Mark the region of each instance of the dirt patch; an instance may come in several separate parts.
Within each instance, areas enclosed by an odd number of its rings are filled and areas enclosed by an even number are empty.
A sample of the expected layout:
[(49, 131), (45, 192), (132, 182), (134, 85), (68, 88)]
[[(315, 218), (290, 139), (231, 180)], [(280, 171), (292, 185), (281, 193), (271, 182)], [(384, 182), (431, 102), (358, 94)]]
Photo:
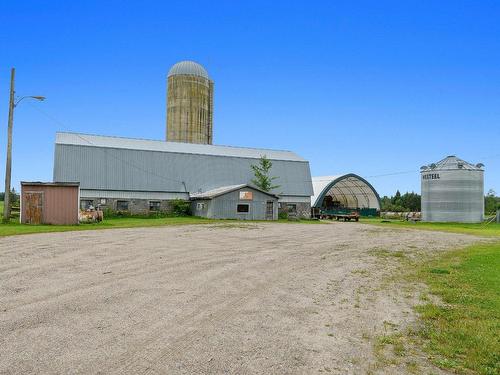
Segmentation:
[(0, 239), (0, 373), (148, 373), (191, 374), (195, 373), (280, 374), (334, 373), (339, 374), (384, 373), (413, 373), (416, 368), (426, 368), (425, 358), (411, 358), (395, 362), (381, 363), (377, 345), (381, 336), (397, 334), (414, 322), (413, 297), (387, 281), (403, 258), (415, 258), (452, 247), (465, 246), (478, 239), (470, 236), (425, 231), (389, 229), (351, 223), (333, 223), (329, 225), (292, 224), (241, 224), (230, 226), (201, 225), (180, 227), (142, 228), (27, 235)]

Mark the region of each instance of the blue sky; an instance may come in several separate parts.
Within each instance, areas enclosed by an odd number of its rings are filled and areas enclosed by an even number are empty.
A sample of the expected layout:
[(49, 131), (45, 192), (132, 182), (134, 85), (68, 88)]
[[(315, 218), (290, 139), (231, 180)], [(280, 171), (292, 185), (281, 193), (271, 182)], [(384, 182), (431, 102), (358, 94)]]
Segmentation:
[(473, 163), (482, 162), (486, 165), (485, 188), (500, 191), (500, 1), (274, 1), (70, 1), (25, 1), (4, 3), (0, 4), (0, 176), (4, 177), (6, 132), (10, 67), (16, 67), (16, 90), (18, 95), (45, 95), (48, 99), (42, 103), (25, 101), (16, 108), (14, 129), (13, 184), (17, 189), (21, 180), (52, 180), (54, 134), (57, 130), (154, 139), (164, 139), (166, 104), (166, 74), (172, 64), (190, 58), (204, 65), (215, 82), (214, 142), (218, 144), (294, 150), (309, 161), (313, 176), (353, 172), (368, 178), (382, 195), (402, 191), (420, 191), (419, 167), (453, 154)]

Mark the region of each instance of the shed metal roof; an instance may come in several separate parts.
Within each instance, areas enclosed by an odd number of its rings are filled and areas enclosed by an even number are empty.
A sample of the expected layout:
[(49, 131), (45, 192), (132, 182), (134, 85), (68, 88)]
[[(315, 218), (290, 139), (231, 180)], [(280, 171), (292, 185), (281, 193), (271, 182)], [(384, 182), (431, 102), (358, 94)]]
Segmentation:
[(277, 196), (271, 193), (262, 190), (252, 186), (248, 184), (241, 184), (237, 185), (224, 186), (204, 192), (200, 193), (194, 193), (189, 195), (193, 199), (211, 199), (242, 188), (249, 188), (255, 190), (273, 197), (278, 198)]
[(301, 161), (307, 161), (293, 152), (285, 150), (279, 150), (213, 145), (199, 144), (176, 142), (130, 138), (117, 137), (65, 132), (57, 132), (55, 144), (65, 144), (89, 146), (150, 151), (169, 152), (206, 155), (239, 157), (260, 159), (264, 154), (268, 159), (278, 160)]
[(27, 181), (21, 181), (21, 186), (56, 186), (61, 187), (65, 186), (78, 187), (80, 186), (79, 182), (51, 182), (31, 181), (33, 182)]

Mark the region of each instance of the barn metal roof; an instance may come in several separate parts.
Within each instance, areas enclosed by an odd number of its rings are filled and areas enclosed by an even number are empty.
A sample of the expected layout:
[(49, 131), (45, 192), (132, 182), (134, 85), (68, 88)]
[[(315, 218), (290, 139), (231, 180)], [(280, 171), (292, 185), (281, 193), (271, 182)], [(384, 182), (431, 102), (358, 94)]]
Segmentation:
[(349, 173), (349, 174), (330, 176), (313, 177), (312, 180), (314, 194), (311, 198), (311, 207), (321, 207), (324, 199), (327, 195), (332, 195), (342, 203), (351, 208), (373, 208), (380, 209), (380, 199), (378, 194), (371, 184), (363, 178), (355, 174)]
[(266, 155), (272, 162), (271, 176), (277, 177), (275, 183), (280, 186), (271, 192), (282, 197), (310, 197), (313, 193), (309, 164), (306, 160), (292, 152), (286, 151), (219, 146), (99, 136), (71, 133), (57, 133), (54, 157), (54, 181), (73, 181), (80, 182), (81, 189), (99, 191), (198, 193), (209, 191), (224, 186), (238, 185), (243, 183), (251, 184), (254, 177), (252, 167), (262, 155)]
[(209, 80), (209, 75), (205, 68), (201, 65), (193, 61), (181, 61), (172, 66), (168, 73), (168, 77), (175, 75), (191, 75), (203, 77)]
[(80, 133), (60, 132), (56, 132), (56, 144), (65, 144), (89, 146), (138, 150), (181, 153), (205, 155), (224, 156), (251, 158), (259, 159), (264, 155), (269, 159), (277, 160), (300, 161), (307, 161), (291, 151), (240, 147), (198, 144), (188, 143), (153, 140), (84, 134)]

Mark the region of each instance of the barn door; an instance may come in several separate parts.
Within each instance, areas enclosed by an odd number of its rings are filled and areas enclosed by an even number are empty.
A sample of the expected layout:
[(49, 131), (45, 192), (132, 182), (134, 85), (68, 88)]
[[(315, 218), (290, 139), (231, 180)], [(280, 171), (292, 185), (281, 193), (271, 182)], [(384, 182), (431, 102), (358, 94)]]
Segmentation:
[(43, 216), (43, 192), (25, 192), (25, 202), (24, 206), (25, 216), (25, 222), (29, 224), (41, 224)]
[(267, 201), (266, 206), (266, 220), (273, 220), (274, 206), (273, 201)]

